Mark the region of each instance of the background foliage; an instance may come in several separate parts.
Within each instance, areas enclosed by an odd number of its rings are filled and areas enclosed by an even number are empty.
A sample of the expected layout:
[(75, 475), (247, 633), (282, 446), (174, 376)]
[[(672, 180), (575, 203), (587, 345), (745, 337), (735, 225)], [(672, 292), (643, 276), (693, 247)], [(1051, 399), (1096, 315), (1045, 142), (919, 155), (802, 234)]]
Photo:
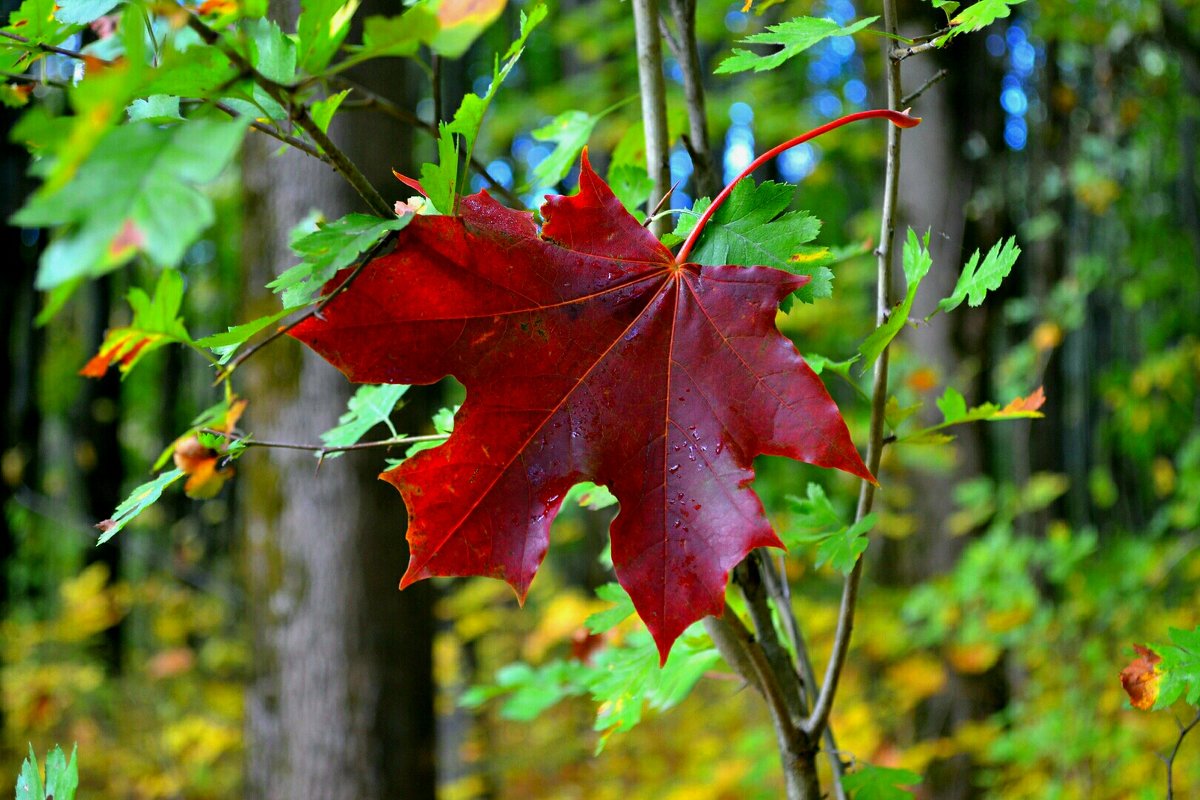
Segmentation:
[[(904, 162), (903, 223), (930, 234), (933, 268), (892, 353), (896, 444), (885, 451), (884, 490), (865, 554), (868, 578), (847, 673), (831, 722), (846, 759), (915, 772), (918, 797), (1161, 798), (1162, 762), (1178, 735), (1169, 714), (1131, 710), (1117, 678), (1137, 642), (1181, 642), (1169, 630), (1195, 630), (1200, 599), (1200, 188), (1195, 170), (1200, 124), (1200, 8), (1193, 3), (1027, 0), (974, 36), (960, 35), (905, 76), (911, 89), (940, 66), (950, 74), (914, 103), (926, 124), (905, 136), (942, 160)], [(80, 791), (96, 797), (240, 797), (243, 778), (243, 690), (251, 675), (237, 478), (214, 456), (211, 483), (172, 487), (107, 546), (95, 550), (93, 522), (107, 518), (183, 431), (226, 426), (235, 397), (211, 387), (211, 361), (228, 361), (238, 337), (206, 340), (244, 321), (239, 145), (251, 120), (279, 120), (281, 103), (200, 47), (194, 33), (154, 5), (71, 2), (53, 17), (48, 4), (25, 0), (4, 29), (125, 61), (80, 81), (75, 59), (50, 55), (30, 66), (5, 49), (5, 214), (20, 211), (3, 234), (15, 289), (5, 295), (2, 695), (4, 765), (14, 777), (28, 751), (78, 743)], [(522, 611), (502, 584), (474, 579), (439, 584), (435, 647), (441, 797), (778, 797), (777, 755), (758, 700), (715, 660), (700, 630), (679, 642), (693, 657), (660, 675), (643, 625), (624, 615), (603, 553), (610, 508), (574, 507), (557, 522), (550, 555)], [(471, 45), (377, 22), (295, 44), (268, 21), (251, 19), (238, 28), (253, 66), (281, 84), (324, 69), (345, 35), (350, 59), (440, 54), (450, 95), (479, 94), (503, 76), (472, 151), (493, 178), (532, 207), (546, 191), (571, 189), (580, 145), (635, 199), (644, 189), (637, 103), (627, 103), (636, 72), (626, 4), (555, 2), (511, 65), (523, 5), (512, 3)], [(841, 113), (879, 104), (880, 38), (861, 34), (826, 39), (767, 73), (724, 67), (737, 40), (803, 13), (848, 25), (876, 9), (847, 1), (733, 4), (702, 1), (696, 18), (709, 91), (709, 121), (727, 179), (765, 148)], [(881, 133), (863, 127), (793, 150), (759, 178), (804, 183), (790, 205), (824, 222), (812, 246), (833, 251), (831, 296), (781, 314), (780, 329), (831, 362), (823, 373), (855, 433), (867, 429), (861, 364), (846, 366), (870, 328)], [(785, 563), (794, 605), (819, 663), (830, 645), (843, 563), (811, 531), (815, 504), (843, 515), (854, 499), (851, 480), (762, 458), (756, 487), (776, 526), (795, 547)], [(275, 263), (282, 309), (310, 300), (316, 286), (396, 226), (353, 220), (302, 227), (295, 242), (299, 274)], [(446, 384), (428, 400), (445, 411), (407, 431), (381, 424), (400, 397), (360, 393), (324, 446), (350, 444), (356, 436), (445, 433), (462, 389)], [(950, 291), (970, 253), (1012, 236), (1024, 252), (984, 305), (924, 319)], [(961, 410), (1026, 395), (1044, 385), (1046, 418), (928, 431)], [(679, 65), (668, 58), (666, 73), (674, 127), (672, 208), (690, 208), (698, 196), (685, 146)], [(322, 82), (311, 114), (336, 136), (369, 102)], [(422, 124), (454, 115), (417, 72), (410, 114)], [(945, 26), (944, 2), (901, 4), (913, 35)], [(1189, 740), (1174, 769), (1177, 795), (1200, 792), (1200, 758)], [(218, 100), (242, 118), (213, 112), (198, 128), (170, 120), (209, 112), (168, 96)], [(91, 381), (75, 373), (112, 344), (107, 363), (137, 368)], [(341, 224), (355, 252), (330, 252), (319, 238)], [(439, 160), (433, 137), (421, 137), (410, 165)], [(255, 16), (264, 10), (216, 3), (210, 13)], [(951, 186), (927, 215), (928, 181)], [(24, 146), (44, 156), (24, 180)], [(463, 172), (460, 185), (486, 186), (478, 171)], [(910, 775), (890, 774), (878, 783), (910, 785)]]

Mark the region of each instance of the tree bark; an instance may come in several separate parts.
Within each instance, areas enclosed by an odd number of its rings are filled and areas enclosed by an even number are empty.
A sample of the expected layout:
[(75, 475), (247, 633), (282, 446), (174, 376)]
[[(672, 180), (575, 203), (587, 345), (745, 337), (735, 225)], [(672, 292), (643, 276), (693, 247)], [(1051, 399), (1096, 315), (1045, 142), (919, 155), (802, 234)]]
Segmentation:
[[(435, 797), (431, 588), (424, 584), (400, 593), (396, 587), (407, 560), (400, 497), (375, 477), (381, 467), (379, 454), (351, 454), (318, 467), (311, 453), (262, 449), (247, 456), (243, 463), (246, 561), (254, 645), (254, 675), (247, 696), (248, 771), (246, 796), (266, 800), (366, 800), (401, 797), (422, 800)], [(278, 143), (262, 137), (250, 137), (244, 164), (247, 195), (246, 240), (248, 316), (260, 315), (279, 302), (263, 293), (262, 284), (295, 261), (287, 246), (288, 231), (315, 207), (331, 218), (363, 209), (356, 195), (327, 166), (296, 152), (272, 157)], [(335, 423), (352, 388), (334, 368), (294, 343), (283, 340), (239, 370), (250, 404), (245, 425), (264, 439), (307, 442)], [(379, 187), (392, 188), (383, 178), (389, 166), (406, 167), (409, 133), (382, 118), (355, 117), (353, 129), (335, 124), (331, 134)], [(403, 90), (407, 76), (399, 69), (368, 76), (392, 91)]]

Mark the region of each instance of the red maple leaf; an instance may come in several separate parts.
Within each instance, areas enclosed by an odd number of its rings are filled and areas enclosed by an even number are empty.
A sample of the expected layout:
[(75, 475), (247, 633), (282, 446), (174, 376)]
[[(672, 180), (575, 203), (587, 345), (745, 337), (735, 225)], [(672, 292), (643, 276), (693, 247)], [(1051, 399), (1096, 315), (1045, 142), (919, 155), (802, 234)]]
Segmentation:
[(727, 573), (755, 547), (782, 546), (750, 486), (756, 454), (781, 455), (871, 479), (826, 388), (773, 323), (779, 302), (808, 279), (772, 268), (683, 264), (630, 215), (591, 168), (584, 154), (578, 195), (546, 198), (540, 232), (531, 214), (506, 209), (484, 192), (462, 199), (459, 216), (418, 216), (400, 233), (393, 253), (370, 263), (349, 289), (291, 332), (357, 382), (429, 384), (452, 374), (468, 388), (450, 440), (381, 475), (399, 489), (408, 507), (411, 560), (400, 587), (434, 575), (484, 575), (505, 579), (522, 599), (547, 550), (550, 526), (569, 487), (585, 479), (607, 485), (622, 505), (610, 531), (615, 572), (665, 657), (673, 642), (694, 620), (723, 612)]

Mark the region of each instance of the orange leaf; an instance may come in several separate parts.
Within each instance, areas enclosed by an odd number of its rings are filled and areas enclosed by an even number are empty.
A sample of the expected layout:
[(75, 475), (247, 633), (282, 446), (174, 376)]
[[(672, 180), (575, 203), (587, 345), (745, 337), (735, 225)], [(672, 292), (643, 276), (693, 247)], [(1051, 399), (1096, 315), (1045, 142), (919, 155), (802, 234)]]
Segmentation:
[(1045, 401), (1044, 387), (1039, 387), (1025, 398), (1018, 397), (1013, 400), (1001, 410), (1000, 414), (1007, 414), (1025, 411), (1036, 411), (1044, 405)]
[(1162, 672), (1158, 668), (1161, 657), (1148, 648), (1135, 644), (1134, 648), (1138, 655), (1120, 674), (1120, 680), (1134, 707), (1143, 710), (1148, 710), (1153, 707), (1158, 697)]

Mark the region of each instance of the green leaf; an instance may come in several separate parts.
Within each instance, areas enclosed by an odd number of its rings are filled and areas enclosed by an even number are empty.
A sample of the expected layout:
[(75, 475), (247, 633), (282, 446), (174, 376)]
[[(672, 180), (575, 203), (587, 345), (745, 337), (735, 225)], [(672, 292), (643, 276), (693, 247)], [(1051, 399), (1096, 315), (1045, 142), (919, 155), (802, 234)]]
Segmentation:
[(901, 787), (917, 785), (923, 782), (922, 776), (915, 772), (903, 769), (876, 766), (863, 762), (859, 762), (859, 768), (843, 777), (843, 786), (852, 793), (854, 800), (911, 800), (913, 792)]
[(34, 60), (44, 54), (37, 49), (35, 43), (59, 44), (78, 29), (78, 25), (60, 20), (55, 13), (56, 0), (24, 0), (10, 15), (4, 30), (18, 34), (30, 40), (30, 45), (23, 45), (11, 40), (5, 40), (1, 48), (0, 63), (6, 70), (22, 71)]
[(176, 96), (158, 94), (142, 99), (135, 100), (125, 109), (131, 123), (144, 120), (156, 124), (164, 124), (183, 120), (180, 110), (180, 99)]
[(339, 72), (353, 65), (369, 59), (383, 57), (405, 57), (414, 55), (422, 44), (432, 39), (439, 29), (437, 18), (427, 5), (411, 7), (404, 13), (395, 17), (371, 16), (364, 21), (362, 44), (346, 48), (350, 55), (335, 65), (334, 69)]
[(443, 123), (439, 126), (438, 149), (438, 164), (427, 163), (422, 165), (420, 176), (420, 182), (429, 201), (440, 214), (453, 215), (456, 204), (459, 160), (457, 143), (447, 124)]
[(102, 532), (97, 542), (97, 546), (106, 542), (117, 534), (132, 520), (160, 498), (163, 491), (186, 474), (180, 469), (173, 469), (160, 475), (154, 479), (139, 486), (117, 507), (112, 518), (96, 525)]
[(980, 421), (991, 422), (1027, 418), (1039, 418), (1044, 415), (1038, 410), (1044, 402), (1044, 394), (1040, 387), (1027, 397), (1018, 397), (1003, 407), (993, 403), (987, 403), (968, 409), (962, 395), (952, 387), (947, 387), (937, 404), (943, 415), (943, 423), (899, 436), (897, 443), (918, 444), (941, 444), (953, 439), (938, 433), (951, 426)]
[[(470, 163), (482, 121), (498, 90), (523, 53), (524, 45), (530, 33), (547, 16), (547, 8), (544, 3), (539, 3), (531, 8), (528, 16), (522, 10), (519, 33), (506, 52), (504, 65), (500, 68), (498, 56), (494, 63), (492, 79), (487, 90), (481, 95), (472, 93), (465, 95), (451, 122), (445, 128), (446, 132), (462, 137), (461, 149), (464, 154), (464, 162)], [(465, 183), (465, 173), (462, 177)]]
[(962, 4), (956, 0), (929, 0), (930, 4), (936, 9), (942, 10), (946, 15), (948, 21), (951, 19), (954, 13)]
[(1015, 244), (1015, 236), (992, 245), (981, 266), (978, 262), (981, 251), (976, 250), (965, 266), (951, 295), (938, 303), (937, 309), (946, 312), (952, 311), (966, 299), (970, 307), (977, 307), (981, 305), (988, 291), (997, 289), (1010, 272), (1021, 252), (1020, 248)]
[(613, 604), (613, 607), (594, 613), (587, 618), (584, 623), (588, 630), (595, 634), (599, 634), (607, 632), (634, 614), (635, 610), (631, 599), (628, 594), (618, 583), (610, 582), (596, 588), (596, 595), (600, 599)]
[(806, 498), (789, 497), (795, 517), (794, 524), (780, 533), (789, 551), (805, 545), (817, 544), (815, 567), (828, 563), (844, 574), (848, 574), (869, 544), (867, 536), (876, 523), (876, 514), (870, 514), (849, 526), (843, 523), (841, 515), (835, 510), (822, 487), (815, 483), (808, 483)]
[[(406, 384), (361, 385), (347, 403), (347, 411), (339, 417), (339, 425), (321, 434), (321, 441), (328, 447), (344, 447), (358, 443), (365, 434), (380, 423), (386, 424), (393, 437), (399, 436), (390, 421), (390, 417), (400, 399), (408, 389)], [(341, 456), (340, 451), (317, 454), (327, 459)]]
[(322, 132), (327, 132), (332, 119), (338, 108), (351, 91), (347, 89), (315, 102), (310, 107), (310, 116)]
[(1174, 628), (1168, 629), (1172, 645), (1152, 645), (1152, 649), (1163, 659), (1157, 668), (1162, 674), (1158, 697), (1154, 705), (1155, 709), (1167, 708), (1181, 697), (1191, 706), (1200, 706), (1200, 626), (1192, 630)]
[(279, 26), (273, 21), (265, 18), (242, 20), (243, 31), (250, 38), (250, 62), (264, 77), (281, 84), (290, 84), (295, 80), (297, 61), (296, 45), (292, 39), (283, 33)]
[(266, 285), (281, 296), (285, 308), (292, 309), (311, 303), (319, 296), (322, 288), (340, 270), (351, 265), (390, 231), (401, 230), (412, 219), (411, 215), (388, 219), (354, 213), (332, 222), (317, 222), (317, 230), (307, 233), (301, 230), (293, 230), (291, 248), (303, 260)]
[(992, 24), (995, 20), (1008, 17), (1011, 12), (1011, 7), (1022, 3), (1026, 0), (977, 0), (979, 1), (964, 9), (956, 16), (950, 19), (951, 30), (937, 40), (937, 44), (940, 48), (953, 37), (963, 33), (968, 33), (980, 30)]
[(107, 14), (119, 4), (120, 0), (60, 0), (55, 16), (61, 22), (69, 24), (77, 24), (86, 25)]
[[(757, 185), (749, 178), (736, 184), (728, 198), (708, 222), (690, 256), (693, 262), (706, 265), (768, 266), (810, 276), (813, 280), (793, 294), (803, 302), (831, 297), (833, 273), (825, 266), (826, 255), (804, 248), (820, 233), (821, 221), (804, 211), (788, 211), (796, 189), (794, 185), (768, 181)], [(673, 235), (685, 239), (711, 202), (707, 199), (699, 199), (689, 214), (682, 214)]]
[(824, 539), (818, 546), (815, 564), (818, 568), (827, 563), (845, 575), (849, 573), (868, 546), (869, 542), (867, 536), (877, 522), (877, 514), (870, 513), (849, 527), (835, 532)]
[[(436, 434), (448, 436), (454, 429), (454, 416), (457, 411), (457, 405), (454, 409), (442, 408), (433, 415), (432, 420)], [(415, 443), (406, 450), (405, 458), (410, 457), (419, 452), (440, 446), (443, 442), (438, 439)]]
[(223, 365), (227, 363), (241, 346), (254, 335), (298, 309), (286, 307), (274, 314), (266, 316), (228, 328), (227, 331), (210, 335), (196, 341), (197, 345), (210, 349), (218, 358), (218, 363)]
[(141, 288), (132, 288), (126, 297), (134, 314), (129, 325), (111, 329), (107, 332), (96, 356), (91, 359), (81, 372), (90, 377), (101, 377), (116, 363), (122, 374), (127, 374), (148, 354), (166, 345), (174, 343), (191, 344), (192, 340), (179, 313), (183, 301), (184, 283), (182, 276), (176, 270), (165, 270), (161, 273), (152, 298)]
[(160, 94), (184, 97), (208, 98), (219, 92), (224, 92), (237, 78), (239, 71), (222, 51), (215, 47), (193, 46), (181, 51), (168, 47), (163, 51), (160, 68), (154, 71), (139, 88), (141, 94)]
[(645, 212), (642, 208), (647, 201), (653, 189), (653, 181), (643, 166), (630, 164), (611, 165), (607, 175), (607, 180), (613, 192), (625, 208), (640, 222), (645, 222)]
[(618, 500), (605, 486), (586, 481), (573, 485), (564, 498), (563, 504), (576, 503), (581, 507), (593, 510), (600, 510), (617, 504)]
[(962, 394), (952, 387), (948, 386), (941, 397), (936, 402), (938, 408), (942, 412), (945, 424), (953, 424), (962, 420), (968, 413), (965, 399)]
[(69, 764), (61, 747), (55, 746), (47, 756), (46, 763), (46, 776), (45, 787), (46, 797), (55, 800), (74, 800), (78, 785), (78, 772), (76, 760), (77, 747), (74, 747)]
[(742, 39), (740, 44), (761, 44), (779, 46), (780, 50), (769, 55), (760, 55), (750, 51), (735, 48), (732, 55), (721, 62), (715, 70), (716, 74), (728, 74), (751, 70), (760, 72), (772, 70), (828, 37), (852, 35), (875, 21), (878, 17), (865, 18), (845, 27), (830, 19), (809, 17), (798, 17), (769, 27), (765, 31)]
[(297, 24), (297, 61), (300, 67), (312, 75), (322, 72), (335, 54), (350, 30), (350, 23), (362, 0), (303, 0)]
[(866, 372), (901, 330), (908, 320), (919, 285), (933, 264), (928, 250), (929, 244), (929, 231), (919, 242), (914, 231), (910, 227), (903, 252), (903, 268), (907, 282), (907, 289), (905, 298), (891, 313), (886, 321), (869, 336), (860, 346), (859, 351), (863, 358), (861, 371)]
[(30, 743), (28, 756), (24, 761), (16, 783), (15, 792), (15, 800), (44, 800), (45, 795), (37, 758)]
[(561, 113), (548, 124), (532, 131), (533, 137), (539, 141), (555, 143), (554, 150), (533, 169), (533, 183), (539, 187), (548, 187), (559, 183), (576, 163), (594, 128), (602, 115), (593, 116), (577, 109)]
[(143, 252), (157, 264), (172, 267), (180, 262), (186, 250), (213, 220), (212, 204), (196, 187), (216, 178), (237, 151), (246, 129), (245, 123), (237, 121), (197, 120), (165, 130), (145, 122), (126, 124), (109, 132), (64, 191), (55, 194), (39, 190), (13, 218), (13, 224), (29, 227), (67, 226), (42, 255), (36, 282), (37, 289), (48, 290), (79, 277), (95, 277), (117, 268), (137, 252)]

